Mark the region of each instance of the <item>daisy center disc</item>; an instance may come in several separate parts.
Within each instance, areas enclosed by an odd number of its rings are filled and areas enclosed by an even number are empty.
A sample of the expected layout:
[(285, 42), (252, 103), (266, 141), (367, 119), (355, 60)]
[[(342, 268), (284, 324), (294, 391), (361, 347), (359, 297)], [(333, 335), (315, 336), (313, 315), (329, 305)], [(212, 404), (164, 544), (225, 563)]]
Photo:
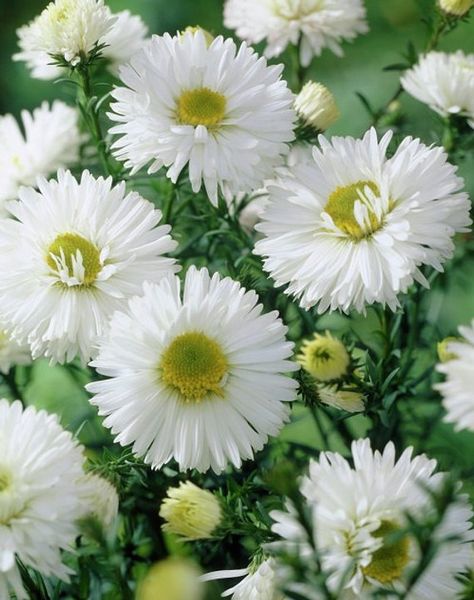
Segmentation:
[[(367, 200), (368, 189), (376, 196), (380, 196), (380, 192), (376, 184), (370, 181), (362, 180), (349, 185), (337, 187), (331, 194), (323, 210), (330, 215), (335, 225), (342, 231), (354, 240), (360, 240), (363, 238), (368, 237), (382, 226), (382, 222), (374, 212), (368, 199)], [(367, 209), (365, 218), (356, 219), (354, 211), (357, 202)]]
[(176, 388), (187, 402), (199, 402), (209, 393), (213, 393), (223, 397), (222, 380), (228, 370), (228, 363), (226, 357), (218, 343), (201, 332), (187, 332), (175, 338), (164, 352), (160, 364), (162, 381), (167, 385)]
[(79, 276), (80, 280), (83, 285), (91, 285), (96, 279), (102, 268), (99, 250), (93, 243), (79, 235), (74, 233), (65, 233), (57, 236), (48, 248), (46, 261), (49, 267), (55, 271), (67, 271), (70, 277)]
[(177, 104), (177, 119), (180, 124), (196, 126), (201, 125), (208, 127), (215, 127), (221, 123), (225, 116), (226, 106), (227, 102), (225, 96), (206, 87), (202, 87), (184, 91), (178, 99)]
[[(392, 542), (384, 539), (382, 547), (373, 553), (371, 563), (363, 569), (364, 575), (378, 581), (383, 584), (389, 584), (400, 578), (409, 561), (409, 541), (407, 536), (403, 536)], [(377, 538), (385, 538), (399, 531), (399, 527), (394, 523), (390, 521), (382, 521), (380, 526), (372, 535)]]

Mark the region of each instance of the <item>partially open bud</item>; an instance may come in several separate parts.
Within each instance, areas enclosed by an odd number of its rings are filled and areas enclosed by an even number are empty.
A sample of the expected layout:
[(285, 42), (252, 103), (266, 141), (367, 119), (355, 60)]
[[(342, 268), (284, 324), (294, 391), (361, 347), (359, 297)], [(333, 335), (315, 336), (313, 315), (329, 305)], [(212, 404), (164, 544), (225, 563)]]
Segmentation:
[(162, 503), (160, 510), (160, 515), (165, 521), (162, 530), (181, 536), (187, 540), (196, 540), (210, 538), (222, 520), (222, 514), (219, 501), (211, 492), (198, 487), (191, 482), (184, 482), (178, 487), (168, 489), (167, 496)]
[(186, 28), (178, 33), (179, 36), (183, 35), (187, 33), (193, 33), (193, 34), (199, 31), (203, 33), (207, 46), (209, 47), (215, 39), (213, 35), (205, 29), (199, 26), (187, 26)]
[(294, 105), (296, 112), (305, 126), (309, 126), (321, 132), (324, 131), (338, 119), (340, 115), (333, 94), (322, 84), (309, 81), (304, 86), (296, 98)]
[(361, 412), (365, 410), (364, 398), (363, 394), (355, 390), (354, 391), (346, 389), (337, 389), (336, 385), (331, 386), (325, 385), (318, 388), (319, 399), (323, 404), (352, 413)]
[(440, 341), (437, 345), (437, 349), (438, 357), (441, 363), (444, 363), (457, 358), (457, 355), (449, 350), (449, 345), (453, 342), (457, 342), (462, 341), (458, 338), (453, 336), (449, 336)]
[(439, 0), (439, 5), (442, 10), (449, 14), (457, 16), (462, 16), (466, 14), (474, 5), (474, 0)]
[(314, 334), (313, 338), (304, 341), (297, 359), (304, 369), (316, 379), (325, 382), (339, 379), (346, 375), (350, 362), (350, 357), (343, 343), (339, 340), (334, 338), (328, 330), (324, 336), (318, 333)]
[(204, 587), (199, 579), (200, 573), (197, 567), (190, 561), (177, 557), (173, 557), (161, 561), (153, 565), (139, 586), (137, 596), (137, 600), (203, 600), (204, 596)]

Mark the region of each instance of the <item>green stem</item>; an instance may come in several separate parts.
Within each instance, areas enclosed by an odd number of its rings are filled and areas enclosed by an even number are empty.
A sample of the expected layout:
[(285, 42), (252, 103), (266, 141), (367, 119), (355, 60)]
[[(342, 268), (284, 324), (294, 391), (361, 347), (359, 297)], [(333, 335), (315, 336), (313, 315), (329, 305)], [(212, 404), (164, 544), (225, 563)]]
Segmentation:
[(25, 408), (26, 404), (23, 394), (18, 385), (16, 381), (16, 372), (13, 367), (7, 374), (3, 374), (3, 378), (9, 389), (12, 396), (12, 399), (20, 401)]
[(330, 450), (330, 446), (328, 436), (322, 424), (318, 411), (317, 407), (310, 405), (308, 407), (309, 409), (317, 429), (320, 434), (323, 444), (323, 450)]

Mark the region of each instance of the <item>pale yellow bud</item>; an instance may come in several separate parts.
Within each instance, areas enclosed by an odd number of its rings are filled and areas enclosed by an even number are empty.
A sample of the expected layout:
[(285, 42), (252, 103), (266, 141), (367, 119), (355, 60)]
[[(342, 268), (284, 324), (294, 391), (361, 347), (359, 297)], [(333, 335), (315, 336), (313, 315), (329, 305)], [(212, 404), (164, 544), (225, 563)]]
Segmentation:
[(190, 561), (176, 557), (172, 557), (159, 562), (153, 565), (139, 586), (137, 596), (137, 600), (203, 600), (204, 596), (204, 585), (199, 581), (200, 573), (197, 567)]
[(324, 131), (338, 119), (340, 115), (333, 94), (322, 84), (309, 81), (304, 86), (296, 98), (294, 105), (296, 111), (298, 115), (305, 124), (312, 127), (318, 131)]
[(462, 16), (466, 14), (474, 5), (474, 0), (439, 0), (439, 5), (442, 10), (450, 14), (457, 16)]
[(327, 405), (353, 413), (364, 411), (365, 406), (364, 403), (364, 397), (362, 393), (345, 389), (343, 390), (338, 390), (336, 386), (321, 386), (318, 390), (319, 397), (321, 402)]
[(452, 342), (458, 342), (461, 340), (458, 338), (453, 336), (449, 336), (441, 341), (437, 344), (437, 351), (440, 362), (444, 363), (457, 358), (456, 354), (450, 351), (449, 346)]
[(205, 539), (210, 537), (221, 522), (222, 514), (219, 501), (211, 492), (202, 489), (190, 482), (182, 482), (179, 487), (168, 489), (167, 496), (163, 501), (160, 510), (160, 515), (165, 521), (162, 530), (181, 536), (187, 540)]
[(193, 33), (201, 32), (204, 36), (206, 43), (208, 47), (213, 43), (214, 39), (215, 39), (213, 35), (205, 29), (199, 26), (187, 26), (184, 30), (179, 32), (178, 35), (179, 36), (183, 35), (189, 32), (195, 34)]
[(327, 331), (325, 335), (315, 333), (313, 338), (303, 342), (300, 353), (297, 357), (298, 362), (302, 365), (305, 370), (318, 380), (324, 382), (338, 379), (344, 376), (347, 372), (350, 362), (350, 357), (345, 347), (341, 341), (335, 338)]

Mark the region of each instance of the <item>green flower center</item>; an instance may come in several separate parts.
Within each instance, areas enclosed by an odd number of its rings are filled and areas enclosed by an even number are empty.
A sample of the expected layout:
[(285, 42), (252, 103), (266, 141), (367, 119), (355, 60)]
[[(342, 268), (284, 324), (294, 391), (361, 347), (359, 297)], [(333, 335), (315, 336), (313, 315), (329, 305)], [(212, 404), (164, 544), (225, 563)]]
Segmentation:
[(61, 269), (67, 269), (70, 277), (74, 276), (78, 264), (82, 263), (84, 271), (82, 278), (82, 284), (86, 286), (93, 284), (102, 268), (100, 260), (100, 253), (97, 247), (93, 243), (79, 235), (74, 233), (65, 233), (57, 236), (48, 248), (46, 260), (49, 267), (54, 271)]
[[(331, 194), (323, 210), (330, 215), (335, 225), (342, 231), (354, 240), (360, 240), (363, 238), (368, 237), (382, 226), (382, 222), (373, 211), (369, 203), (364, 201), (367, 186), (376, 196), (380, 196), (380, 192), (376, 184), (370, 181), (361, 180), (353, 184), (337, 187)], [(354, 215), (354, 205), (358, 201), (365, 205), (368, 211), (368, 220), (362, 228)]]
[[(373, 553), (371, 563), (363, 569), (364, 575), (378, 581), (383, 584), (389, 584), (400, 578), (409, 561), (409, 540), (406, 535), (397, 538), (393, 542), (384, 540), (382, 547)], [(380, 526), (372, 535), (378, 538), (386, 538), (399, 531), (399, 527), (394, 523), (390, 521), (382, 521)]]
[(10, 471), (2, 467), (0, 467), (0, 493), (1, 493), (7, 490), (10, 486), (12, 482), (12, 477)]
[(186, 402), (199, 402), (210, 392), (223, 397), (222, 380), (228, 369), (228, 362), (219, 344), (201, 332), (188, 332), (175, 338), (164, 352), (160, 364), (161, 378), (165, 384), (178, 390)]
[(178, 99), (177, 104), (177, 119), (180, 124), (196, 126), (201, 125), (211, 128), (218, 126), (221, 123), (225, 116), (227, 102), (225, 96), (206, 87), (202, 87), (184, 91)]

